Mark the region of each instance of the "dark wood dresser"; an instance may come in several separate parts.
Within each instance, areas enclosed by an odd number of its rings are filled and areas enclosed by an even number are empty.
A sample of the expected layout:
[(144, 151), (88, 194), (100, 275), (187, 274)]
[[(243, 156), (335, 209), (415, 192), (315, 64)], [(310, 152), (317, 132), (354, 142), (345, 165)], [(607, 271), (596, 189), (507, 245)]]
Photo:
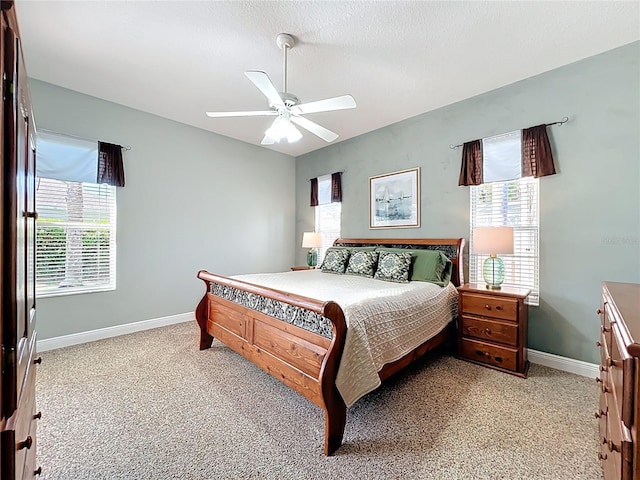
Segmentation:
[(601, 320), (599, 345), (601, 356), (600, 375), (597, 379), (600, 389), (599, 408), (595, 415), (599, 422), (600, 450), (599, 455), (606, 480), (615, 479), (623, 479), (628, 480), (640, 478), (640, 463), (638, 437), (640, 414), (640, 284), (605, 282), (602, 285), (602, 303), (598, 311)]
[(1, 480), (30, 479), (41, 472), (36, 467), (36, 424), (41, 414), (36, 413), (35, 396), (35, 372), (40, 359), (36, 357), (35, 239), (36, 223), (35, 200), (35, 128), (14, 3), (2, 0), (1, 5), (2, 34), (0, 46), (1, 68), (2, 111), (0, 115), (0, 136), (2, 143), (0, 154), (0, 202), (2, 206), (0, 257), (2, 276), (0, 287), (1, 320), (0, 324), (2, 341), (0, 387), (0, 476)]
[(459, 302), (458, 356), (463, 359), (521, 377), (527, 377), (529, 365), (526, 352), (528, 319), (528, 306), (524, 302), (531, 291), (527, 289), (504, 287), (499, 290), (488, 290), (484, 284), (466, 284), (458, 288)]

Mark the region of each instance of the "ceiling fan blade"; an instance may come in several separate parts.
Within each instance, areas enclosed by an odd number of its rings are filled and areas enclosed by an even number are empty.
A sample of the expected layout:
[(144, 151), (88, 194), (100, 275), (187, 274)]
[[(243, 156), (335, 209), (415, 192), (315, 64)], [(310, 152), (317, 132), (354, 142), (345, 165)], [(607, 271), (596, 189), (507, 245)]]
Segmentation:
[(269, 100), (270, 106), (285, 106), (280, 95), (267, 74), (261, 71), (246, 71), (245, 74), (254, 84), (267, 98)]
[(292, 112), (303, 114), (346, 109), (356, 108), (356, 103), (354, 98), (350, 95), (345, 95), (337, 97), (301, 104), (292, 108)]
[(291, 116), (290, 121), (296, 124), (312, 133), (321, 138), (327, 142), (331, 142), (338, 138), (338, 134), (335, 133), (303, 117), (297, 116)]
[(206, 112), (207, 116), (215, 118), (226, 117), (233, 117), (256, 116), (274, 116), (278, 114), (278, 112), (274, 110), (270, 110), (268, 111), (252, 111), (230, 112)]

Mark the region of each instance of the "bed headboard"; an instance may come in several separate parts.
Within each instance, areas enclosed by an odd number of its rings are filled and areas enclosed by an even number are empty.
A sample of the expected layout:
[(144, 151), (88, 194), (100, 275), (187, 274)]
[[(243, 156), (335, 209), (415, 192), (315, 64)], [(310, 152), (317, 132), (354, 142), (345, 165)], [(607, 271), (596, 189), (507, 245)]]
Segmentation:
[(435, 239), (422, 238), (410, 239), (406, 238), (400, 239), (395, 238), (385, 239), (362, 239), (340, 238), (334, 241), (334, 245), (355, 247), (360, 246), (376, 246), (396, 248), (435, 250), (442, 251), (451, 261), (453, 265), (452, 281), (456, 287), (464, 284), (463, 254), (465, 243), (465, 238)]

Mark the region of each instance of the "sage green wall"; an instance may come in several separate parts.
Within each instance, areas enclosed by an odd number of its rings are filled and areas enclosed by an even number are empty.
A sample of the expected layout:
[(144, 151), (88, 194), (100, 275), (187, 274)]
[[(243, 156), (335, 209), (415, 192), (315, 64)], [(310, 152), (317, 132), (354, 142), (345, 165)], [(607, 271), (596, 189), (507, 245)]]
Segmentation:
[(41, 339), (193, 311), (204, 290), (204, 284), (196, 278), (197, 270), (204, 269), (225, 275), (261, 271), (281, 271), (289, 268), (294, 256), (295, 159), (288, 156), (35, 80), (30, 80), (35, 116), (38, 128), (131, 146), (131, 150), (124, 153), (126, 186), (117, 190), (117, 287), (116, 291), (38, 299), (38, 332)]
[[(461, 150), (450, 150), (449, 145), (570, 117), (569, 124), (549, 128), (559, 174), (540, 179), (540, 306), (530, 308), (529, 348), (594, 363), (599, 361), (595, 342), (598, 337), (599, 320), (596, 314), (602, 280), (640, 283), (640, 41), (439, 109), (296, 158), (296, 261), (304, 263), (305, 251), (299, 246), (303, 231), (314, 230), (313, 209), (308, 206), (308, 178), (343, 170), (342, 236), (347, 237), (469, 237), (469, 193), (467, 187), (457, 187)], [(421, 167), (421, 228), (370, 230), (368, 226), (368, 177), (416, 166)], [(459, 81), (474, 81), (472, 76)]]

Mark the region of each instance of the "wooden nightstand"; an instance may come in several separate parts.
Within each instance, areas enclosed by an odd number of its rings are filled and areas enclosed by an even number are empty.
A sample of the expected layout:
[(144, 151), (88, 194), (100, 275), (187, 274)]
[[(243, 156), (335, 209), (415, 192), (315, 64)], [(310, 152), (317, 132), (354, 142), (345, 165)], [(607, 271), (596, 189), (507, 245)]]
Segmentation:
[(317, 267), (308, 266), (304, 265), (306, 266), (295, 266), (291, 267), (291, 271), (311, 270), (312, 270), (316, 268)]
[(484, 284), (466, 284), (458, 288), (459, 300), (458, 356), (463, 359), (518, 376), (526, 378), (529, 366), (526, 353), (527, 341), (528, 307), (524, 302), (531, 290), (519, 288), (504, 287), (500, 290), (488, 290)]

